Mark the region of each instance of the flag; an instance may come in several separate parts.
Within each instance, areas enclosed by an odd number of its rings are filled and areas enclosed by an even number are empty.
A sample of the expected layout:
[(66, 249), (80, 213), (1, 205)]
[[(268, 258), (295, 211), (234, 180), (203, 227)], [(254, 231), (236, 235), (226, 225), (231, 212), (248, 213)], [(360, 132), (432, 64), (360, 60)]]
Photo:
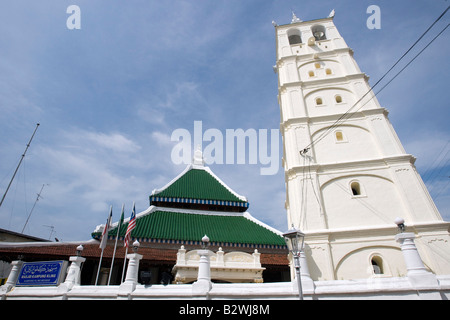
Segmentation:
[(108, 232), (110, 227), (112, 216), (112, 205), (110, 208), (110, 213), (106, 223), (102, 234), (100, 246), (99, 246), (103, 251), (106, 246), (108, 238)]
[(120, 237), (119, 236), (119, 233), (124, 221), (124, 206), (123, 204), (122, 209), (121, 215), (118, 225), (116, 238)]
[(118, 239), (120, 235), (121, 228), (123, 224), (124, 218), (124, 205), (122, 205), (122, 207), (121, 216), (117, 226), (117, 230), (116, 237), (113, 254), (110, 270), (109, 269), (108, 286), (110, 283), (111, 277), (114, 265), (114, 262), (116, 251)]
[(132, 212), (128, 225), (125, 236), (125, 239), (124, 246), (126, 246), (128, 249), (131, 241), (131, 234), (132, 230), (136, 227), (136, 218), (135, 209), (135, 205), (133, 202), (133, 207)]

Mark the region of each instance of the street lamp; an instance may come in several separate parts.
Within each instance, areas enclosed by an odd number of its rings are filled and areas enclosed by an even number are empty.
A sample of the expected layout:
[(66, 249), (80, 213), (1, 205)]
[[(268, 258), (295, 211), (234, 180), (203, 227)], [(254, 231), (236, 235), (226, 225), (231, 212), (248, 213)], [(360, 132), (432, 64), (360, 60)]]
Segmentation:
[(203, 238), (202, 239), (202, 249), (205, 250), (209, 247), (209, 243), (210, 241), (209, 237), (205, 234)]
[(84, 249), (85, 248), (81, 245), (79, 245), (78, 247), (77, 245), (76, 252), (78, 257), (81, 257), (82, 252)]
[(403, 218), (397, 217), (394, 221), (397, 226), (398, 226), (400, 233), (403, 233), (405, 231), (405, 227), (404, 220)]
[(137, 253), (139, 249), (140, 245), (140, 243), (136, 240), (135, 240), (132, 245), (133, 251), (135, 253)]
[(301, 300), (303, 300), (303, 295), (301, 282), (300, 265), (300, 255), (303, 249), (304, 241), (305, 234), (299, 230), (294, 228), (293, 224), (291, 228), (285, 234), (284, 232), (283, 237), (284, 237), (289, 250), (292, 254), (294, 259), (294, 264), (296, 271), (296, 276), (298, 284), (299, 298)]

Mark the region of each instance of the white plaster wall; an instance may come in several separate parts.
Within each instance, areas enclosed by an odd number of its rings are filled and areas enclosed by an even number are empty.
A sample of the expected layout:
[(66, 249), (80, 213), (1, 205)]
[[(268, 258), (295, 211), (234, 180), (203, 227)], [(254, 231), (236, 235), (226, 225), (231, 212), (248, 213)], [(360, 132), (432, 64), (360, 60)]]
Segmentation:
[[(325, 215), (329, 229), (338, 228), (372, 226), (392, 224), (396, 217), (403, 216), (406, 214), (396, 187), (392, 181), (379, 174), (367, 173), (360, 173), (336, 177), (320, 185), (324, 202)], [(361, 188), (361, 195), (353, 195), (350, 186), (353, 181), (359, 181)], [(321, 177), (330, 179), (331, 175), (325, 175)]]
[[(327, 18), (277, 27), (277, 62), (279, 78), (279, 97), (284, 148), (284, 164), (286, 180), (288, 226), (292, 223), (307, 234), (307, 242), (310, 246), (308, 264), (313, 280), (353, 279), (360, 277), (371, 279), (373, 275), (368, 272), (369, 256), (376, 251), (384, 258), (389, 277), (404, 274), (404, 266), (399, 259), (399, 248), (392, 237), (395, 233), (394, 218), (401, 216), (417, 235), (418, 248), (426, 266), (437, 274), (450, 274), (450, 243), (448, 226), (442, 219), (414, 166), (414, 158), (406, 154), (387, 116), (387, 112), (369, 90), (368, 77), (362, 73), (353, 57), (353, 53), (339, 34), (331, 19)], [(327, 40), (315, 41), (313, 45), (308, 45), (308, 39), (312, 36), (311, 27), (317, 23), (325, 27)], [(302, 44), (289, 45), (287, 33), (291, 28), (300, 31)], [(335, 124), (337, 119), (350, 110), (351, 117), (332, 130), (322, 138), (322, 134)], [(349, 186), (353, 180), (361, 184), (362, 194), (354, 197)], [(344, 229), (349, 232), (346, 238), (335, 238), (336, 230)], [(310, 145), (311, 141), (315, 142), (305, 158), (299, 152)], [(337, 141), (336, 131), (343, 132), (343, 141)], [(322, 99), (322, 105), (315, 104), (318, 97)], [(324, 72), (328, 68), (333, 72), (329, 76)], [(341, 96), (342, 102), (336, 102), (336, 95)], [(314, 71), (314, 77), (309, 76), (308, 71)], [(366, 94), (360, 103), (355, 103)], [(425, 224), (434, 225), (428, 229)]]
[[(76, 286), (68, 292), (60, 291), (58, 287), (38, 288), (23, 287), (15, 289), (8, 293), (1, 293), (2, 300), (49, 300), (53, 299), (62, 300), (118, 300), (122, 299), (135, 300), (149, 299), (158, 300), (189, 300), (210, 299), (217, 300), (242, 299), (246, 300), (253, 299), (284, 299), (298, 300), (298, 293), (295, 283), (289, 282), (282, 283), (234, 284), (213, 284), (212, 289), (204, 295), (194, 294), (190, 284), (174, 285), (158, 285), (146, 286), (138, 284), (132, 292), (120, 292), (119, 286)], [(426, 299), (448, 300), (450, 296), (450, 275), (438, 277), (439, 285), (435, 287), (417, 289), (411, 285), (407, 278), (381, 278), (334, 281), (315, 281), (314, 286), (303, 290), (305, 299), (326, 300), (416, 300)]]
[[(312, 141), (313, 140), (320, 138), (319, 142), (313, 145), (313, 150), (315, 157), (317, 163), (338, 163), (362, 160), (377, 159), (382, 156), (372, 134), (363, 127), (357, 124), (354, 125), (350, 123), (334, 128), (327, 126), (313, 133)], [(342, 135), (342, 142), (336, 136), (337, 131)]]
[[(347, 112), (353, 105), (356, 101), (356, 98), (354, 94), (343, 86), (328, 86), (321, 88), (317, 89), (310, 92), (305, 95), (305, 104), (307, 107), (307, 112), (310, 117), (316, 117), (328, 115), (343, 114)], [(336, 99), (337, 96), (341, 96), (342, 102), (337, 102)], [(317, 99), (322, 99), (322, 104), (317, 104)]]
[[(366, 278), (389, 277), (400, 277), (405, 276), (407, 271), (400, 248), (394, 246), (394, 242), (391, 246), (385, 246), (377, 245), (361, 247), (349, 252), (336, 263), (336, 280)], [(381, 259), (382, 263), (383, 275), (377, 275), (374, 273), (371, 261), (373, 257), (377, 257)]]

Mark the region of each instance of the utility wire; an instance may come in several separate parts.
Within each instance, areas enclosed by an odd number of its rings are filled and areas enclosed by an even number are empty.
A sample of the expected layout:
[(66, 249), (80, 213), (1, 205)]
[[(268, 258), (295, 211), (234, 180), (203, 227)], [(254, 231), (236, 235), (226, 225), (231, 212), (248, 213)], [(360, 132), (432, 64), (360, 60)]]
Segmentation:
[(447, 184), (444, 187), (439, 190), (441, 191), (434, 196), (434, 201), (435, 201), (442, 195), (444, 191), (446, 191), (447, 188), (450, 183), (450, 179), (448, 182), (447, 180)]
[(412, 59), (387, 83), (375, 94), (375, 96), (379, 93), (388, 85), (404, 70), (415, 60), (418, 56), (434, 42), (450, 25), (450, 24), (446, 24), (448, 25), (440, 31), (422, 50)]
[[(449, 24), (444, 28), (417, 54), (398, 72), (378, 91), (375, 93), (373, 93), (373, 89), (395, 68), (398, 64), (417, 44), (431, 29), (447, 12), (450, 8), (450, 5), (446, 9), (431, 25), (414, 43), (391, 67), (369, 90), (342, 115), (324, 132), (315, 140), (312, 140), (310, 144), (299, 152), (306, 158), (306, 153), (313, 144), (317, 144), (319, 142), (335, 128), (339, 126), (343, 122), (348, 119), (354, 114), (350, 114), (350, 111), (358, 105), (368, 94), (372, 92), (373, 96), (367, 101), (358, 108), (355, 112), (360, 110), (364, 106), (383, 90), (400, 74), (425, 50), (448, 28)], [(306, 194), (304, 195), (305, 184), (302, 188), (302, 207), (306, 199)], [(305, 170), (305, 164), (304, 162), (303, 171), (303, 181), (306, 177)], [(373, 211), (368, 205), (363, 203), (364, 205)], [(310, 171), (310, 163), (308, 163), (309, 169)], [(319, 208), (321, 207), (319, 202)], [(349, 117), (346, 119), (347, 115)], [(345, 190), (342, 186), (341, 188)], [(301, 210), (303, 211), (303, 207)]]
[[(435, 159), (428, 167), (424, 172), (423, 177), (424, 183), (426, 179), (427, 180), (430, 173), (433, 167), (437, 167), (435, 165), (436, 162), (441, 156), (447, 148), (447, 147), (450, 142), (450, 140), (448, 140), (445, 146), (441, 151), (437, 157)], [(444, 157), (445, 159), (445, 156)]]
[[(326, 131), (321, 134), (316, 140), (312, 140), (310, 144), (302, 150), (307, 151), (313, 144), (317, 144), (319, 142), (335, 128), (341, 124), (338, 123), (346, 120), (345, 118), (353, 108), (369, 94), (397, 65), (417, 44), (429, 31), (447, 12), (450, 8), (450, 6), (448, 6), (445, 11), (441, 14), (413, 44), (393, 65), (388, 71), (386, 71), (382, 77), (355, 103), (329, 127), (328, 127)], [(433, 42), (438, 37), (446, 30), (449, 25), (447, 25), (444, 29), (427, 44), (424, 49), (423, 49), (403, 68), (384, 86), (370, 99), (366, 103), (360, 107), (357, 111), (360, 109), (379, 93), (399, 75), (403, 71)]]

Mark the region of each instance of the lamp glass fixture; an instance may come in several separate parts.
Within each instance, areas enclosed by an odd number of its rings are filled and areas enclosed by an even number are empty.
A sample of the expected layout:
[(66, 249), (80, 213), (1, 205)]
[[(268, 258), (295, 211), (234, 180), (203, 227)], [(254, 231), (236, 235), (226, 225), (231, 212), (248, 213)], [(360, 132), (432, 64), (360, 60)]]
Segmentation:
[(304, 241), (305, 234), (303, 233), (299, 230), (293, 227), (285, 233), (284, 232), (283, 236), (289, 249), (292, 253), (294, 255), (298, 255), (301, 251), (303, 249)]

